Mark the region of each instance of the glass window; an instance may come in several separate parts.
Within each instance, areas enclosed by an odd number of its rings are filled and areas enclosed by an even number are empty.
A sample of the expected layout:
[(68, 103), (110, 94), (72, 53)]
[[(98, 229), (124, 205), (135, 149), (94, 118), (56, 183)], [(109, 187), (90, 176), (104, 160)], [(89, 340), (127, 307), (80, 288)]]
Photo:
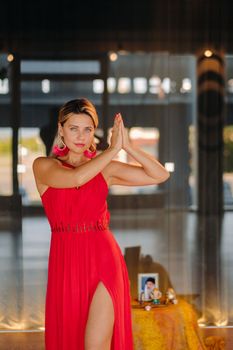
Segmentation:
[(18, 161), (19, 159), (18, 165), (19, 187), (20, 192), (22, 196), (22, 201), (23, 205), (27, 205), (32, 204), (40, 200), (38, 192), (36, 188), (33, 173), (32, 166), (33, 160), (37, 157), (45, 154), (45, 146), (42, 141), (40, 137), (40, 128), (20, 128), (19, 130)]
[[(109, 128), (112, 116), (117, 112), (121, 112), (126, 126), (130, 128), (137, 127), (146, 130), (155, 130), (159, 136), (158, 143), (153, 145), (155, 154), (163, 164), (166, 164), (172, 173), (169, 183), (169, 202), (171, 206), (187, 208), (191, 206), (195, 207), (197, 203), (196, 177), (197, 173), (196, 130), (196, 58), (191, 55), (170, 55), (166, 53), (130, 53), (118, 54), (113, 58), (111, 52), (109, 66), (109, 78), (107, 86), (109, 93)], [(157, 189), (153, 186), (134, 190), (142, 193), (152, 193)], [(166, 185), (160, 186), (165, 194)], [(127, 193), (132, 193), (134, 189), (127, 189)], [(144, 143), (143, 147), (148, 147)]]
[(0, 161), (1, 165), (0, 170), (0, 196), (3, 195), (11, 195), (12, 193), (12, 129), (8, 127), (0, 127)]
[(22, 115), (22, 119), (27, 118), (27, 109), (32, 107), (33, 108), (39, 107), (48, 109), (52, 107), (59, 107), (65, 102), (69, 100), (84, 96), (92, 101), (98, 107), (102, 102), (102, 94), (95, 94), (93, 91), (93, 81), (70, 81), (66, 80), (56, 81), (47, 79), (46, 85), (44, 80), (33, 80), (33, 77), (32, 80), (26, 81), (22, 81), (21, 86), (21, 95), (23, 106), (23, 111), (25, 111), (25, 114)]
[(7, 54), (1, 54), (0, 57), (0, 116), (1, 114), (0, 123), (0, 179), (0, 195), (12, 195), (13, 188), (12, 183), (12, 140), (11, 117), (11, 104), (9, 77), (9, 63)]
[(21, 61), (21, 73), (28, 74), (42, 74), (46, 73), (51, 74), (100, 74), (100, 62), (93, 60), (83, 60), (73, 61), (69, 60), (65, 61), (39, 60), (32, 60), (34, 61), (26, 60)]

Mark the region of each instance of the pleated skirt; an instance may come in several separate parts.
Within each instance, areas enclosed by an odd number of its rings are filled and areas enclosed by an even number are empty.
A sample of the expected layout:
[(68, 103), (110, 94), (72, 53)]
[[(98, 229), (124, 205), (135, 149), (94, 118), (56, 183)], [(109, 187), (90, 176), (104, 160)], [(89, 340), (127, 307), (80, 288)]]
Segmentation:
[(98, 283), (102, 282), (111, 296), (114, 308), (114, 325), (111, 346), (111, 350), (133, 350), (132, 319), (130, 297), (130, 287), (128, 273), (124, 257), (118, 244), (110, 230), (103, 230), (77, 233), (65, 232), (60, 233), (56, 232), (52, 232), (51, 237), (49, 258), (48, 265), (48, 274), (46, 298), (45, 311), (45, 340), (46, 350), (84, 350), (84, 344), (85, 330), (90, 304)]

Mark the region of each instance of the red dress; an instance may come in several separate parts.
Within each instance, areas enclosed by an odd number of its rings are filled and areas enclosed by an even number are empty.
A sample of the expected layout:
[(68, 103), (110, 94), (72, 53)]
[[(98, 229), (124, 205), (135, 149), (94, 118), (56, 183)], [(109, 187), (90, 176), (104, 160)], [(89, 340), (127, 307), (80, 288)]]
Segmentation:
[[(133, 350), (132, 324), (128, 273), (124, 258), (119, 246), (108, 226), (110, 216), (108, 210), (106, 200), (108, 193), (108, 186), (101, 172), (85, 184), (77, 188), (64, 188), (60, 189), (49, 187), (41, 196), (42, 202), (51, 227), (51, 238), (48, 268), (48, 275), (45, 316), (45, 336), (46, 350), (84, 350), (84, 337), (89, 308), (92, 298), (97, 286), (100, 281), (104, 284), (112, 299), (115, 319), (111, 346), (111, 350)], [(63, 162), (64, 166), (73, 167), (68, 164)]]

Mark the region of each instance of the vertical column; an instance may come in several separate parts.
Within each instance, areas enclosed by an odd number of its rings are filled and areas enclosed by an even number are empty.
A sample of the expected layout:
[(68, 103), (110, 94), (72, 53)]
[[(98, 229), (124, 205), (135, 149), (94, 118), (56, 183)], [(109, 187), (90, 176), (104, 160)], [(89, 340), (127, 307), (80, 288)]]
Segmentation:
[(164, 189), (166, 193), (166, 199), (168, 207), (178, 209), (187, 208), (190, 204), (191, 198), (189, 184), (189, 178), (190, 170), (188, 166), (189, 162), (189, 150), (188, 141), (190, 120), (189, 116), (192, 112), (190, 106), (179, 107), (181, 106), (170, 105), (166, 107), (166, 111), (157, 124), (160, 132), (159, 155), (159, 160), (163, 163), (166, 161), (174, 162), (175, 166), (175, 172), (171, 174), (170, 180), (160, 185), (160, 188)]
[(18, 55), (14, 55), (14, 59), (11, 64), (11, 77), (10, 81), (11, 89), (11, 117), (12, 133), (13, 131), (12, 138), (12, 152), (13, 158), (12, 167), (13, 177), (12, 175), (13, 181), (13, 194), (16, 195), (19, 193), (19, 189), (17, 169), (18, 161), (18, 132), (20, 125), (20, 63)]
[(108, 123), (108, 119), (107, 121), (108, 115), (108, 90), (107, 86), (108, 72), (108, 67), (109, 61), (108, 54), (106, 53), (103, 58), (101, 62), (102, 64), (102, 72), (103, 76), (104, 84), (103, 101), (102, 99), (103, 106), (102, 111), (103, 109), (103, 140), (105, 144), (107, 141)]
[(13, 190), (13, 194), (10, 200), (10, 211), (12, 227), (17, 230), (21, 231), (22, 219), (22, 205), (21, 196), (19, 192), (18, 174), (17, 170), (18, 162), (18, 133), (20, 125), (20, 117), (21, 113), (20, 109), (21, 105), (20, 96), (20, 60), (18, 56), (14, 54), (14, 58), (11, 63), (10, 70), (10, 81), (11, 103), (11, 116), (12, 138), (12, 172)]
[(221, 54), (212, 52), (207, 50), (204, 55), (200, 56), (197, 63), (198, 85), (198, 173), (198, 203), (199, 213), (198, 236), (200, 256), (199, 267), (202, 316), (202, 320), (204, 324), (209, 324), (222, 325), (227, 323), (227, 316), (226, 311), (223, 306), (223, 301), (222, 297), (223, 287), (221, 281), (221, 255), (220, 251), (221, 245), (222, 218), (223, 208), (223, 126), (224, 122), (223, 118), (224, 96), (224, 60)]
[(223, 186), (222, 182), (223, 168), (223, 115), (224, 93), (224, 62), (221, 54), (214, 54), (210, 51), (205, 53), (212, 56), (208, 57), (204, 55), (199, 57), (197, 66), (198, 82), (198, 155), (198, 167), (199, 171), (198, 178), (199, 183), (198, 188), (199, 197), (198, 204), (200, 214), (221, 214), (223, 209)]

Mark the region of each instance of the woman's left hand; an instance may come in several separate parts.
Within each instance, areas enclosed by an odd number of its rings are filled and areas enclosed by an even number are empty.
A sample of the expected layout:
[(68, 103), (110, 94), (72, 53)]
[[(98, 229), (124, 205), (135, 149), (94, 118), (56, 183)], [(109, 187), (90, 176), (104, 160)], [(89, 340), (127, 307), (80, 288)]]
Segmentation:
[(130, 141), (127, 129), (125, 128), (122, 116), (121, 115), (120, 113), (121, 119), (121, 124), (122, 140), (122, 147), (126, 152), (127, 150), (130, 146)]

